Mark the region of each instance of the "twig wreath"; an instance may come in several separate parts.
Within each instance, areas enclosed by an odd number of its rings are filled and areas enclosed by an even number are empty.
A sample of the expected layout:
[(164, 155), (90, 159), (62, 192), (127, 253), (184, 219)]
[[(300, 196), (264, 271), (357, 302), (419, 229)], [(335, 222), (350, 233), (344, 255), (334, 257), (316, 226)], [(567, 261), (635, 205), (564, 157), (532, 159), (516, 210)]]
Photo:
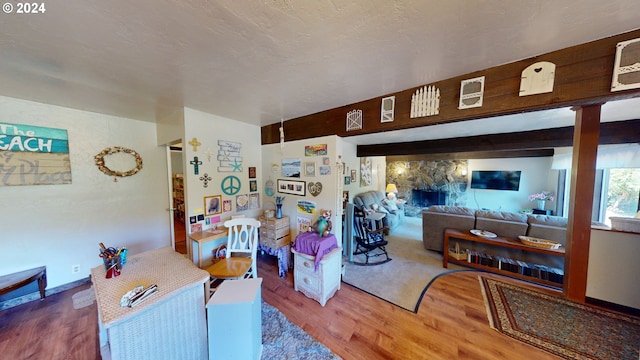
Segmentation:
[[(107, 175), (111, 176), (115, 176), (122, 177), (131, 176), (137, 173), (142, 169), (143, 165), (143, 161), (140, 155), (134, 150), (124, 147), (117, 146), (106, 148), (98, 154), (94, 156), (95, 162), (99, 169), (101, 171)], [(108, 155), (116, 154), (117, 153), (124, 153), (132, 155), (135, 159), (136, 167), (128, 171), (123, 172), (119, 171), (115, 171), (108, 168), (105, 164), (104, 157)]]

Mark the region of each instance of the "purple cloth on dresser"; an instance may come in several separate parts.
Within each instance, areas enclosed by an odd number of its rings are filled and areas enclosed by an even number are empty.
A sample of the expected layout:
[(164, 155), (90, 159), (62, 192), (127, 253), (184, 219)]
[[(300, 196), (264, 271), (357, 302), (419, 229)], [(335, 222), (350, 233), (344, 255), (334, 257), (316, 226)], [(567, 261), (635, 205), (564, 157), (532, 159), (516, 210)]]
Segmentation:
[(314, 265), (316, 270), (317, 270), (322, 257), (334, 249), (338, 248), (336, 236), (332, 234), (330, 234), (324, 237), (320, 237), (316, 232), (302, 232), (295, 238), (294, 248), (297, 252), (307, 254), (315, 257)]

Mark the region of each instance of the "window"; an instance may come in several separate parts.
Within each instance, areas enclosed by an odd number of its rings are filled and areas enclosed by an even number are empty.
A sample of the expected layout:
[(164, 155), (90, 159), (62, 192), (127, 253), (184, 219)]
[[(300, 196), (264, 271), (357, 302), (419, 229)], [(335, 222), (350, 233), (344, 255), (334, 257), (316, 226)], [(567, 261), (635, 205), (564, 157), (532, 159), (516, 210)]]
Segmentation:
[(621, 168), (619, 169), (607, 169), (603, 171), (603, 179), (600, 193), (602, 197), (603, 209), (600, 213), (600, 217), (598, 221), (611, 225), (609, 218), (612, 216), (627, 217), (634, 217), (640, 209), (640, 169), (636, 168)]
[[(610, 169), (600, 169), (596, 170), (594, 185), (593, 207), (592, 214), (592, 221), (611, 225), (610, 216), (627, 217), (634, 217), (640, 210), (640, 168), (612, 168)], [(559, 185), (558, 194), (564, 195), (564, 199), (558, 196), (558, 211), (563, 210), (564, 214), (568, 214), (568, 205), (570, 182), (570, 177), (567, 170), (559, 170)], [(558, 215), (562, 216), (561, 212)]]

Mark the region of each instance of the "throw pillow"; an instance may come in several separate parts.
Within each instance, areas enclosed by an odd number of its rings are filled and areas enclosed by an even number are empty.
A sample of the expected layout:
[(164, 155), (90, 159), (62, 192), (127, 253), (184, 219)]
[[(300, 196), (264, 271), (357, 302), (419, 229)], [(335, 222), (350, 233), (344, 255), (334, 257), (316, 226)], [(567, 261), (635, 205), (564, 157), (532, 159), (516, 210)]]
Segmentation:
[(391, 213), (392, 209), (393, 211), (397, 211), (399, 209), (395, 201), (394, 201), (386, 199), (382, 201), (384, 202), (383, 203)]
[(377, 210), (375, 211), (382, 213), (388, 214), (389, 212), (387, 208), (382, 206), (378, 206)]

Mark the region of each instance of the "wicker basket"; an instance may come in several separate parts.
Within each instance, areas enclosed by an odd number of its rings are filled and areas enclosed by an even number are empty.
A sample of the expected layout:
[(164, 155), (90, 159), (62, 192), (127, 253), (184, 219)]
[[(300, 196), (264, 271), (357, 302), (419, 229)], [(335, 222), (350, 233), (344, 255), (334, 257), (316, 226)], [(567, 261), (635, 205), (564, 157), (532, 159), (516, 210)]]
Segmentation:
[(464, 252), (456, 253), (454, 249), (449, 249), (448, 252), (449, 257), (454, 259), (462, 261), (467, 260), (468, 256), (466, 250)]
[(543, 239), (533, 237), (523, 236), (519, 236), (520, 241), (525, 245), (539, 248), (550, 249), (557, 249), (562, 245), (554, 241)]

